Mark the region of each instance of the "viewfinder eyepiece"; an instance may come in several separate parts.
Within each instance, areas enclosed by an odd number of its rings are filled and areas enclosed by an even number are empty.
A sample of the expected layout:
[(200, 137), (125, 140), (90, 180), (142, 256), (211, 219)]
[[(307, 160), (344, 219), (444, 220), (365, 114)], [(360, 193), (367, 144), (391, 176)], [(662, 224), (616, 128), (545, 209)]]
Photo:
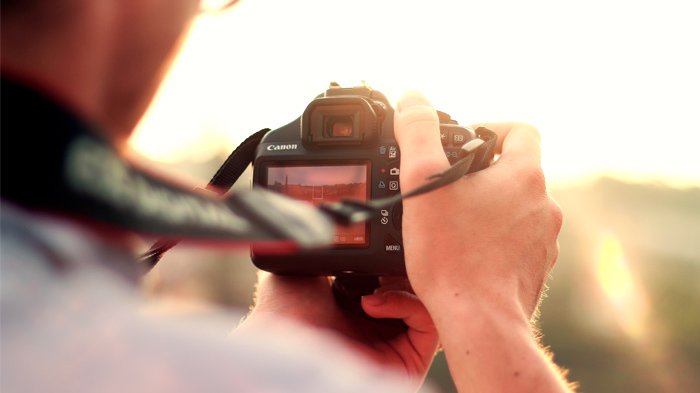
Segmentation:
[(329, 117), (326, 122), (326, 136), (333, 138), (337, 138), (352, 137), (354, 133), (353, 120), (351, 117)]
[(364, 97), (352, 96), (339, 96), (337, 97), (320, 97), (311, 102), (307, 107), (302, 117), (301, 126), (301, 135), (304, 146), (311, 149), (322, 147), (361, 145), (376, 139), (379, 127), (379, 119), (371, 104)]

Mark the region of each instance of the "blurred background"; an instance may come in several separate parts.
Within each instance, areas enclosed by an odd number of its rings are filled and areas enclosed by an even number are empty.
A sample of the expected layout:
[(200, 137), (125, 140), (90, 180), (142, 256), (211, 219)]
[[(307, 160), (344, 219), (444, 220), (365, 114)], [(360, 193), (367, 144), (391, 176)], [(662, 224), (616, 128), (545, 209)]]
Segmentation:
[[(131, 141), (133, 152), (170, 174), (188, 177), (203, 186), (234, 147), (255, 130), (282, 126), (300, 115), (308, 103), (334, 80), (349, 86), (365, 81), (395, 102), (405, 90), (420, 89), (436, 106), (464, 124), (506, 120), (526, 121), (538, 126), (543, 138), (543, 164), (551, 192), (564, 209), (565, 221), (560, 238), (561, 254), (551, 279), (540, 322), (543, 340), (583, 392), (700, 392), (700, 155), (700, 95), (699, 6), (692, 0), (643, 1), (510, 1), (268, 0), (243, 0), (229, 12), (199, 17), (154, 103)], [(245, 309), (251, 304), (255, 273), (246, 250), (231, 252), (175, 247), (145, 279), (146, 290), (178, 315), (193, 317), (214, 307)], [(440, 356), (431, 370), (431, 383), (446, 393), (454, 391), (444, 361)], [(251, 185), (247, 172), (234, 189), (243, 191)]]

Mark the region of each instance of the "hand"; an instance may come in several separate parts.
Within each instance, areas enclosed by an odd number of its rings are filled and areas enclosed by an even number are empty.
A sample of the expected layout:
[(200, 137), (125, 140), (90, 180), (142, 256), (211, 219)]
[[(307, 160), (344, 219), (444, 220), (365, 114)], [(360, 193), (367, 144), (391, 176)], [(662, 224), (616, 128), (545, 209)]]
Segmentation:
[[(562, 223), (562, 211), (547, 194), (540, 159), (539, 135), (533, 127), (525, 124), (491, 124), (485, 126), (498, 134), (497, 153), (501, 158), (490, 167), (434, 192), (404, 201), (403, 234), (408, 275), (414, 288), (431, 312), (447, 307), (459, 298), (484, 299), (487, 304), (513, 308), (530, 318), (536, 310), (546, 278), (558, 255), (557, 235)], [(396, 136), (401, 150), (401, 188), (409, 190), (423, 184), (428, 176), (442, 171), (449, 166), (444, 154), (439, 137), (438, 117), (429, 102), (419, 93), (405, 95), (398, 104), (395, 119)]]
[[(539, 135), (533, 127), (523, 124), (491, 124), (486, 126), (498, 134), (499, 142), (495, 150), (501, 157), (492, 166), (433, 192), (404, 201), (403, 235), (407, 273), (416, 293), (429, 311), (438, 331), (453, 379), (459, 391), (556, 392), (568, 391), (565, 380), (551, 360), (539, 347), (530, 327), (530, 321), (537, 308), (546, 278), (558, 255), (557, 236), (562, 223), (562, 211), (547, 194), (540, 162)], [(445, 170), (449, 165), (440, 142), (438, 117), (430, 104), (422, 95), (407, 94), (398, 104), (394, 122), (397, 140), (401, 150), (401, 188), (410, 190), (423, 184), (428, 176)]]
[[(423, 381), (435, 354), (437, 345), (437, 334), (433, 323), (426, 309), (412, 292), (406, 278), (382, 279), (382, 285), (374, 294), (363, 297), (361, 306), (367, 314), (377, 320), (340, 308), (334, 299), (329, 279), (325, 277), (286, 277), (260, 272), (256, 296), (255, 306), (243, 325), (250, 325), (271, 318), (287, 317), (302, 323), (335, 332), (347, 346), (379, 365), (396, 369), (415, 381), (417, 386)], [(381, 321), (382, 317), (400, 319), (409, 327), (396, 336), (396, 327)]]

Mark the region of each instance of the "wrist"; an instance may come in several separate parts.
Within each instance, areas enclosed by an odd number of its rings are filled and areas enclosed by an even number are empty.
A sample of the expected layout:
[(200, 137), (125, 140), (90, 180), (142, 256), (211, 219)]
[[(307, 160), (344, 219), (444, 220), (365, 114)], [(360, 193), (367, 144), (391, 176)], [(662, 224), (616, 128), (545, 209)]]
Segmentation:
[(417, 293), (430, 313), (438, 329), (443, 325), (477, 322), (481, 319), (495, 323), (500, 323), (515, 327), (521, 327), (529, 331), (530, 327), (529, 319), (519, 299), (517, 285), (512, 285), (506, 280), (499, 280), (497, 284), (479, 285), (474, 281), (468, 285), (437, 285), (432, 288)]

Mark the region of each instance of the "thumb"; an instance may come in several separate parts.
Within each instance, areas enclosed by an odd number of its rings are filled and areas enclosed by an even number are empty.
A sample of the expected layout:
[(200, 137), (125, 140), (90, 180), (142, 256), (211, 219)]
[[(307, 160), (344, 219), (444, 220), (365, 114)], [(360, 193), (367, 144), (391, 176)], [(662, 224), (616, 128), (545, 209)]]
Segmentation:
[(406, 191), (421, 185), (425, 182), (427, 177), (440, 172), (448, 168), (449, 164), (441, 144), (439, 130), (439, 119), (436, 111), (426, 97), (417, 92), (409, 92), (399, 100), (395, 113), (394, 121), (395, 135), (401, 151), (401, 188)]

